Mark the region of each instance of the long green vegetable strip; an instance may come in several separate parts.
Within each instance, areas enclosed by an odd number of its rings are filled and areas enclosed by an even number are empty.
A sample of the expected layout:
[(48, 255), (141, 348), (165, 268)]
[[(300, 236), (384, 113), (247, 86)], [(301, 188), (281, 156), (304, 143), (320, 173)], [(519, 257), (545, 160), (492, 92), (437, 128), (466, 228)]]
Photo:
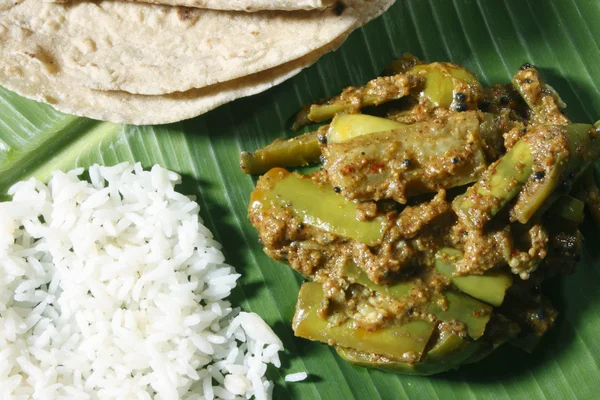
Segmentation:
[(370, 245), (375, 245), (381, 240), (385, 219), (381, 216), (368, 221), (357, 221), (356, 216), (357, 204), (346, 200), (334, 191), (330, 185), (318, 185), (308, 178), (292, 173), (280, 168), (274, 168), (260, 178), (256, 188), (250, 199), (250, 208), (255, 209), (262, 209), (267, 210), (273, 207), (278, 207), (289, 211), (301, 219), (303, 223), (343, 237), (351, 238)]
[[(492, 311), (491, 307), (470, 297), (454, 291), (447, 291), (441, 300), (445, 300), (445, 304), (441, 305), (433, 298), (427, 306), (427, 312), (433, 315), (441, 321), (459, 321), (465, 324), (467, 328), (467, 332), (471, 338), (476, 339), (480, 338), (483, 334)], [(404, 282), (391, 285), (379, 285), (369, 280), (366, 274), (352, 263), (349, 263), (342, 271), (343, 275), (346, 276), (376, 292), (400, 299), (407, 297), (411, 291), (416, 286), (414, 282)]]
[(243, 171), (248, 174), (261, 174), (267, 172), (269, 169), (280, 166), (291, 167), (304, 166), (318, 162), (321, 151), (319, 145), (317, 132), (311, 132), (306, 134), (286, 140), (278, 139), (267, 146), (252, 153), (246, 152), (242, 152), (240, 156), (240, 166)]
[(335, 143), (351, 139), (356, 136), (400, 128), (406, 125), (389, 119), (360, 114), (339, 114), (334, 117), (330, 125), (321, 130), (304, 134), (287, 140), (277, 139), (272, 143), (254, 152), (241, 152), (240, 157), (240, 166), (244, 173), (256, 175), (264, 173), (275, 167), (296, 167), (309, 165), (319, 162), (321, 151), (319, 143), (319, 136), (325, 136), (327, 142)]
[(473, 225), (480, 228), (495, 215), (511, 200), (516, 196), (531, 175), (533, 159), (529, 147), (525, 142), (518, 141), (502, 158), (490, 165), (479, 181), (467, 189), (465, 193), (454, 200), (452, 205), (459, 218), (468, 225)]
[(332, 120), (326, 133), (327, 144), (339, 143), (344, 142), (359, 136), (379, 132), (400, 129), (406, 126), (405, 124), (384, 118), (361, 114), (338, 114)]
[[(353, 102), (350, 100), (346, 102), (339, 102), (331, 104), (316, 105), (312, 105), (309, 110), (307, 115), (307, 119), (312, 122), (321, 122), (329, 120), (338, 113), (347, 113), (358, 112), (361, 107), (364, 106), (369, 105), (365, 99), (360, 99)], [(398, 95), (399, 98), (404, 96)]]
[(378, 105), (392, 100), (396, 100), (409, 95), (412, 89), (417, 85), (418, 81), (415, 77), (409, 74), (398, 74), (391, 76), (379, 77), (369, 81), (366, 85), (359, 87), (350, 87), (345, 89), (340, 96), (334, 98), (325, 104), (315, 104), (311, 106), (307, 117), (310, 121), (317, 122), (325, 121), (330, 119), (338, 113), (344, 112), (347, 113), (359, 112), (362, 107)]
[(546, 202), (555, 189), (567, 179), (575, 179), (600, 153), (600, 140), (596, 140), (597, 134), (591, 125), (581, 124), (572, 124), (565, 126), (537, 126), (529, 129), (525, 135), (501, 158), (487, 169), (482, 178), (462, 195), (456, 198), (453, 203), (453, 208), (462, 222), (471, 227), (480, 228), (518, 195), (520, 196), (511, 211), (511, 218), (525, 224)]
[(571, 123), (561, 112), (566, 106), (553, 88), (545, 84), (537, 70), (531, 66), (526, 65), (518, 71), (512, 79), (513, 85), (534, 113), (534, 117), (537, 123), (556, 125), (565, 125)]
[[(548, 155), (542, 154), (538, 157), (535, 169), (536, 173), (543, 172), (545, 177), (538, 179), (534, 173), (520, 193), (511, 211), (511, 219), (516, 220), (524, 224), (528, 222), (535, 213), (539, 210), (550, 205), (560, 195), (555, 193), (560, 185), (566, 186), (566, 192), (570, 189), (571, 184), (587, 169), (591, 162), (600, 156), (600, 140), (598, 133), (590, 124), (571, 124), (563, 127), (534, 128), (535, 137), (529, 133), (522, 139), (528, 143), (530, 147), (540, 153), (544, 150), (551, 153), (554, 162), (550, 164)], [(555, 143), (559, 149), (567, 149), (566, 154), (551, 147)]]
[(432, 63), (416, 65), (405, 73), (401, 73), (393, 76), (376, 78), (362, 87), (347, 89), (339, 96), (322, 105), (316, 104), (311, 106), (308, 115), (308, 119), (315, 122), (321, 122), (332, 118), (335, 114), (343, 112), (354, 113), (366, 106), (375, 106), (390, 101), (399, 99), (413, 93), (416, 97), (426, 99), (429, 107), (449, 107), (453, 104), (456, 93), (461, 93), (465, 95), (465, 104), (476, 104), (482, 94), (483, 90), (474, 74), (461, 67), (451, 63)]
[(424, 352), (425, 348), (434, 329), (434, 323), (422, 320), (417, 320), (406, 323), (397, 323), (390, 326), (373, 331), (357, 327), (351, 319), (340, 325), (332, 325), (318, 315), (318, 310), (322, 303), (324, 296), (322, 285), (315, 282), (308, 282), (303, 284), (300, 290), (296, 311), (292, 325), (296, 336), (327, 343), (332, 341), (341, 346), (353, 348), (362, 351), (371, 353), (386, 354), (401, 360), (410, 355), (410, 361), (418, 360)]
[(479, 350), (482, 345), (482, 341), (468, 341), (455, 334), (451, 333), (439, 338), (433, 348), (427, 352), (425, 356), (417, 363), (413, 364), (376, 354), (358, 351), (354, 349), (336, 346), (336, 351), (341, 357), (347, 361), (357, 365), (393, 371), (413, 375), (431, 375), (458, 367), (460, 365)]
[(476, 340), (483, 336), (487, 324), (491, 315), (492, 307), (470, 297), (456, 291), (448, 290), (442, 295), (445, 299), (445, 304), (441, 305), (434, 299), (428, 304), (427, 311), (435, 316), (439, 321), (459, 321), (465, 324), (469, 336)]
[(324, 166), (331, 184), (340, 188), (342, 193), (350, 198), (361, 199), (393, 199), (401, 203), (406, 203), (406, 197), (462, 185), (476, 181), (480, 177), (487, 165), (479, 135), (479, 120), (476, 113), (462, 113), (453, 115), (446, 120), (408, 125), (391, 131), (379, 132), (361, 136), (339, 143), (331, 143), (324, 150)]
[(435, 268), (443, 275), (451, 279), (453, 284), (460, 290), (474, 298), (495, 306), (500, 306), (504, 299), (507, 289), (512, 285), (512, 277), (509, 273), (501, 272), (487, 272), (482, 275), (452, 276), (455, 270), (454, 264), (462, 258), (462, 253), (456, 249), (446, 248), (442, 248), (436, 255)]
[[(472, 108), (481, 99), (483, 90), (475, 75), (469, 71), (457, 65), (450, 63), (441, 63), (421, 64), (414, 56), (406, 55), (388, 68), (388, 72), (392, 71), (397, 73), (393, 75), (377, 77), (363, 86), (346, 88), (339, 96), (330, 99), (323, 103), (317, 103), (303, 109), (295, 116), (292, 128), (296, 130), (311, 122), (319, 122), (326, 121), (341, 113), (358, 113), (364, 107), (375, 106), (411, 95), (423, 101), (424, 106), (430, 109), (438, 107), (449, 107), (453, 104), (464, 104)], [(464, 101), (458, 102), (454, 100), (458, 92), (465, 97)]]

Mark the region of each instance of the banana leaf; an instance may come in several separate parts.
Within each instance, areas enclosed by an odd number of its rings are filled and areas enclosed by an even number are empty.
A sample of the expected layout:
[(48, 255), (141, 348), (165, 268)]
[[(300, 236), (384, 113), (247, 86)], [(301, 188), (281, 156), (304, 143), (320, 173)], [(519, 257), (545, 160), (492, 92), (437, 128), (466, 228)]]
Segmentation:
[[(287, 267), (270, 260), (261, 250), (256, 233), (246, 218), (247, 202), (255, 181), (237, 167), (240, 150), (253, 150), (292, 133), (287, 128), (290, 117), (305, 103), (338, 93), (345, 86), (362, 84), (380, 72), (394, 57), (408, 51), (428, 61), (449, 60), (475, 71), (484, 84), (508, 83), (512, 74), (525, 62), (533, 63), (568, 104), (567, 115), (576, 122), (592, 122), (600, 117), (600, 2), (593, 0), (399, 0), (386, 14), (353, 34), (339, 50), (322, 58), (318, 63), (287, 82), (250, 99), (241, 99), (195, 119), (164, 126), (123, 126), (60, 114), (47, 105), (28, 101), (0, 87), (0, 191), (3, 195), (11, 184), (32, 175), (45, 180), (53, 169), (67, 169), (99, 163), (110, 165), (122, 161), (138, 161), (148, 168), (156, 162), (183, 175), (180, 191), (197, 196), (203, 220), (223, 244), (226, 258), (244, 275), (232, 299), (247, 310), (259, 313), (275, 330), (287, 347), (281, 370), (270, 369), (267, 374), (276, 382), (275, 399), (476, 399), (593, 399), (600, 393), (600, 289), (600, 252), (594, 244), (600, 236), (591, 222), (584, 226), (586, 241), (584, 257), (575, 274), (550, 284), (547, 293), (561, 313), (557, 325), (530, 355), (507, 346), (481, 362), (432, 377), (412, 377), (355, 367), (341, 360), (329, 346), (293, 337), (291, 322), (301, 278)], [(299, 383), (284, 383), (284, 374), (307, 370), (310, 379)]]

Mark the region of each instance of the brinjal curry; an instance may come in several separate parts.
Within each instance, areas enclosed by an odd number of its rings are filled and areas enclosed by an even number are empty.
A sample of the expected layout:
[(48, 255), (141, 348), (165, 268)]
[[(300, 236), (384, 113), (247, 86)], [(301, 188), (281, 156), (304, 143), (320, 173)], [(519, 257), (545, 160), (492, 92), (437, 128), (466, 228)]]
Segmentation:
[[(241, 167), (248, 174), (262, 174), (250, 198), (249, 215), (266, 253), (275, 260), (284, 262), (304, 276), (293, 322), (295, 335), (333, 345), (342, 358), (356, 364), (417, 374), (433, 374), (481, 359), (506, 342), (530, 351), (555, 321), (557, 312), (541, 292), (541, 284), (550, 277), (571, 272), (581, 256), (582, 238), (578, 229), (587, 204), (593, 216), (600, 216), (600, 195), (590, 166), (600, 153), (599, 131), (591, 124), (572, 123), (561, 111), (566, 107), (554, 89), (543, 81), (537, 69), (527, 63), (520, 68), (510, 84), (483, 87), (473, 73), (453, 63), (426, 63), (406, 54), (387, 68), (383, 75), (360, 87), (348, 87), (338, 96), (304, 107), (294, 120), (294, 129), (318, 122), (330, 121), (315, 131), (287, 140), (279, 140), (255, 152), (241, 154)], [(304, 175), (283, 168), (320, 163), (322, 168)]]

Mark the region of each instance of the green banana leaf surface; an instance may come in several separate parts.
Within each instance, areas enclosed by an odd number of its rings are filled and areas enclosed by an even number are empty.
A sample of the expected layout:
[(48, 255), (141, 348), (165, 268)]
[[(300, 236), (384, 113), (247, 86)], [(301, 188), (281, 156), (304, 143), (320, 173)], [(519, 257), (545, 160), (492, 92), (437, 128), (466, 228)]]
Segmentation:
[[(301, 278), (288, 268), (267, 258), (257, 240), (257, 233), (247, 220), (247, 203), (255, 182), (238, 167), (240, 150), (254, 150), (279, 137), (290, 137), (289, 120), (302, 104), (337, 93), (346, 86), (361, 84), (374, 77), (395, 57), (407, 51), (429, 61), (453, 61), (476, 72), (484, 84), (508, 83), (513, 73), (526, 61), (535, 65), (568, 105), (567, 114), (573, 121), (590, 123), (600, 118), (600, 2), (593, 0), (399, 0), (384, 15), (351, 35), (342, 47), (292, 79), (260, 95), (236, 101), (197, 118), (164, 126), (127, 126), (69, 116), (0, 88), (0, 192), (4, 195), (12, 183), (30, 176), (47, 179), (52, 170), (86, 167), (94, 163), (110, 165), (123, 161), (140, 161), (146, 168), (158, 163), (184, 176), (180, 191), (197, 196), (203, 220), (222, 244), (228, 261), (243, 275), (232, 297), (233, 302), (261, 315), (283, 340), (286, 349), (281, 370), (270, 369), (268, 374), (276, 383), (274, 399), (327, 400), (344, 399), (591, 399), (600, 397), (600, 253), (598, 228), (589, 221), (584, 225), (585, 245), (584, 257), (575, 274), (548, 284), (545, 290), (561, 314), (557, 324), (531, 355), (507, 346), (478, 363), (432, 377), (412, 377), (355, 367), (342, 361), (329, 346), (293, 337), (291, 322)], [(309, 377), (305, 382), (284, 383), (285, 374), (307, 370)]]

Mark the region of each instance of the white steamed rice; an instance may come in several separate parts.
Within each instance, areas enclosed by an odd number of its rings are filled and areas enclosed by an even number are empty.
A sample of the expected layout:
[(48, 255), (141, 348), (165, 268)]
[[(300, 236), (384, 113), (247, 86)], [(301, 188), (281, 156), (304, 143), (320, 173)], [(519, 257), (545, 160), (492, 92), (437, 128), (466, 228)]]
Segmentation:
[(285, 376), (285, 381), (288, 382), (298, 382), (303, 381), (308, 378), (308, 374), (305, 372), (299, 372), (295, 373), (289, 374)]
[(258, 315), (233, 309), (226, 299), (240, 275), (226, 264), (219, 245), (199, 219), (197, 204), (173, 189), (180, 176), (157, 166), (146, 172), (138, 165), (124, 163), (113, 167), (92, 166), (89, 170), (89, 182), (78, 179), (84, 171), (79, 169), (66, 173), (54, 172), (48, 186), (34, 179), (18, 183), (9, 190), (13, 201), (0, 203), (0, 399), (214, 399), (271, 398), (273, 385), (264, 377), (268, 362), (280, 367), (278, 352), (283, 348), (280, 340)]

